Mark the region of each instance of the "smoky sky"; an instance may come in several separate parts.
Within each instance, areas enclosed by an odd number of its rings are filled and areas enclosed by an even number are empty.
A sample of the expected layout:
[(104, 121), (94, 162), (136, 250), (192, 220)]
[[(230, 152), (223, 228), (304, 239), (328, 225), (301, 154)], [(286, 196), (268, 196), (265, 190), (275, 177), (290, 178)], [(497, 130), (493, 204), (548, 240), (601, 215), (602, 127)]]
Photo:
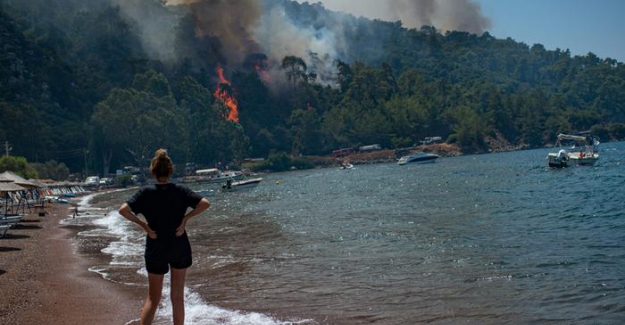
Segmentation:
[[(163, 2), (147, 0), (111, 0), (117, 3), (125, 14), (138, 26), (143, 44), (152, 57), (165, 61), (176, 61), (176, 27), (183, 17), (192, 17), (194, 26), (193, 37), (218, 43), (219, 55), (225, 62), (219, 62), (227, 69), (239, 69), (252, 56), (259, 54), (267, 56), (267, 73), (278, 75), (282, 58), (291, 55), (303, 58), (306, 63), (319, 77), (321, 83), (331, 85), (335, 59), (343, 60), (341, 53), (358, 53), (359, 49), (350, 49), (343, 31), (349, 28), (350, 20), (348, 15), (337, 13), (329, 15), (319, 14), (316, 21), (303, 22), (287, 14), (286, 6), (292, 7), (292, 3), (275, 0), (167, 0)], [(381, 18), (392, 21), (401, 20), (404, 26), (409, 28), (430, 25), (442, 31), (457, 30), (480, 33), (489, 27), (490, 21), (482, 14), (480, 6), (471, 0), (325, 0), (321, 3), (329, 9), (374, 18)], [(321, 10), (317, 4), (314, 10)]]
[[(368, 18), (395, 21), (401, 20), (404, 26), (408, 28), (419, 28), (424, 25), (433, 26), (442, 31), (457, 30), (480, 34), (490, 27), (490, 20), (482, 14), (480, 5), (470, 0), (320, 0), (328, 9), (346, 12), (358, 16), (363, 16)], [(301, 3), (306, 0), (297, 0)]]

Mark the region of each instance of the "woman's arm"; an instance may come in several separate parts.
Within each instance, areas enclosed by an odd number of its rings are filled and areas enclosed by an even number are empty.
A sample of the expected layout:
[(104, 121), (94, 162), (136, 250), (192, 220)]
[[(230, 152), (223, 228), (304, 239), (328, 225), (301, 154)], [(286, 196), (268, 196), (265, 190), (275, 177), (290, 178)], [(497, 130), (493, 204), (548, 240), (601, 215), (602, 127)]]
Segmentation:
[(195, 208), (185, 215), (183, 219), (182, 220), (181, 224), (176, 230), (176, 236), (180, 237), (184, 234), (186, 226), (187, 221), (193, 217), (194, 217), (200, 214), (206, 210), (210, 207), (210, 203), (207, 198), (202, 198)]
[(146, 222), (142, 220), (135, 215), (130, 208), (127, 203), (123, 203), (118, 212), (121, 215), (125, 218), (137, 224), (143, 228), (151, 239), (157, 239), (157, 235), (156, 232), (151, 229)]

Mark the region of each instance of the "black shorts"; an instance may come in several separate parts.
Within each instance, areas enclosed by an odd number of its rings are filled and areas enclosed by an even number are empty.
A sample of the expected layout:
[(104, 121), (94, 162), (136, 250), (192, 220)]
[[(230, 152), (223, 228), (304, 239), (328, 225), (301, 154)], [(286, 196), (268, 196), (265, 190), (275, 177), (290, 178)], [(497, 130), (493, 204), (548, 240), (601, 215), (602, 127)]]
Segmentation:
[(145, 259), (146, 268), (148, 273), (157, 274), (167, 274), (170, 267), (174, 269), (186, 269), (192, 265), (192, 254), (190, 245), (188, 240), (177, 240), (171, 243), (165, 244), (160, 243), (146, 246)]

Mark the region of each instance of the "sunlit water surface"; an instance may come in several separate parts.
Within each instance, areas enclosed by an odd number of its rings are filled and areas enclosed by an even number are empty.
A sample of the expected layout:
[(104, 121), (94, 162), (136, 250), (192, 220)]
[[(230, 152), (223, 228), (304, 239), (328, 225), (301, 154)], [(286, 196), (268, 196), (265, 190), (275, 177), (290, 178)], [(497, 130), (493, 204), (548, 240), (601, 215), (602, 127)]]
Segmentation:
[[(335, 168), (265, 175), (261, 184), (253, 190), (233, 193), (211, 192), (211, 211), (192, 220), (188, 227), (194, 251), (194, 266), (189, 269), (187, 284), (187, 324), (570, 324), (620, 324), (625, 318), (625, 142), (601, 144), (601, 158), (597, 166), (562, 169), (547, 169), (547, 149), (438, 159), (435, 164), (399, 166), (395, 164), (358, 165), (352, 171)], [(101, 242), (106, 262), (91, 268), (112, 280), (134, 286), (145, 286), (146, 276), (142, 264), (143, 234), (113, 211), (104, 216), (96, 211), (88, 220), (99, 228), (81, 233), (78, 239), (84, 245), (91, 240)], [(130, 196), (131, 192), (120, 192), (106, 196), (111, 209)], [(164, 298), (164, 305), (159, 314), (157, 324), (170, 324), (171, 308)]]

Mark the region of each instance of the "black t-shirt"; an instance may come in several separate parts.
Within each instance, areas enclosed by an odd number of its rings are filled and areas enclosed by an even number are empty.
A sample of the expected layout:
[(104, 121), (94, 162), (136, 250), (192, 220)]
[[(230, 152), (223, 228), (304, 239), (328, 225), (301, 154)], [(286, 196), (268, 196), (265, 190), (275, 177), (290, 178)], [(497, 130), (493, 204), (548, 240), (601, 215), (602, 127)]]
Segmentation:
[[(171, 183), (167, 184), (157, 184), (140, 189), (127, 203), (131, 209), (136, 214), (142, 214), (145, 218), (150, 228), (155, 231), (159, 242), (172, 241), (176, 240), (175, 231), (180, 225), (188, 208), (195, 208), (203, 197), (183, 186)], [(186, 239), (186, 233), (182, 236)], [(148, 242), (152, 240), (148, 236)]]

